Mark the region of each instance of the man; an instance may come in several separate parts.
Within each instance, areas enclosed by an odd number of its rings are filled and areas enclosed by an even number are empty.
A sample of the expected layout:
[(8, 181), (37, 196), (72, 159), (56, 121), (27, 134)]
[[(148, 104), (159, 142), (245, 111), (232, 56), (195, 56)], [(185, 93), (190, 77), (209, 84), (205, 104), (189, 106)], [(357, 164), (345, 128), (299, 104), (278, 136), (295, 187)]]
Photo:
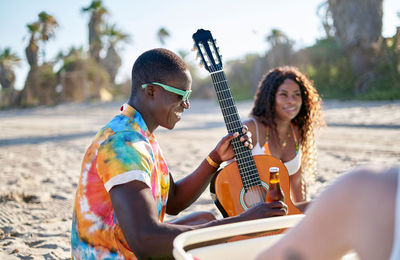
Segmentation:
[[(142, 54), (136, 61), (132, 70), (132, 88), (130, 100), (121, 109), (121, 115), (117, 116), (99, 131), (84, 157), (75, 202), (71, 239), (72, 247), (72, 256), (77, 259), (98, 258), (134, 259), (139, 258), (165, 258), (172, 257), (172, 242), (177, 235), (189, 230), (239, 221), (286, 214), (286, 205), (279, 203), (262, 204), (252, 208), (239, 216), (218, 220), (209, 212), (198, 212), (177, 220), (172, 223), (163, 223), (165, 213), (176, 215), (194, 202), (203, 192), (222, 161), (232, 159), (234, 155), (230, 142), (238, 133), (225, 136), (194, 172), (176, 183), (170, 174), (162, 153), (153, 134), (158, 125), (172, 130), (184, 111), (190, 107), (188, 98), (191, 92), (191, 77), (185, 62), (172, 52), (165, 49), (153, 49)], [(252, 147), (249, 135), (244, 134), (240, 139), (246, 146)]]

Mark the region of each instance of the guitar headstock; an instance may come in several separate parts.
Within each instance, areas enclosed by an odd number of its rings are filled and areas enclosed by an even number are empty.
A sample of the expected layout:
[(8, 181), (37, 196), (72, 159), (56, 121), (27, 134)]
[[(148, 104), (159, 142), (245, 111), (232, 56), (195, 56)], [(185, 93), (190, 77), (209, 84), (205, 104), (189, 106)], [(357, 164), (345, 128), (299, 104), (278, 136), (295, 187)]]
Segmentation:
[(199, 29), (196, 33), (194, 33), (192, 37), (195, 43), (195, 47), (198, 52), (199, 57), (200, 55), (202, 65), (204, 65), (205, 69), (211, 73), (222, 69), (223, 67), (221, 57), (218, 51), (218, 47), (216, 45), (215, 40), (212, 36), (210, 31), (208, 30)]

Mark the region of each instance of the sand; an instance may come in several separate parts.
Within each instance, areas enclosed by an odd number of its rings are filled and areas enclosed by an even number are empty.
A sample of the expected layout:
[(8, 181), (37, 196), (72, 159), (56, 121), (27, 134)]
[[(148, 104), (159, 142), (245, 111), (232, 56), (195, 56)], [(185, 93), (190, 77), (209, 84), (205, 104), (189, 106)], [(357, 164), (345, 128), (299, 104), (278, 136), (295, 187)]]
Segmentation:
[[(0, 192), (0, 259), (70, 259), (70, 232), (73, 200), (80, 172), (81, 159), (97, 130), (119, 112), (120, 101), (101, 104), (65, 104), (50, 108), (44, 107), (29, 109), (0, 111), (0, 175), (1, 179)], [(325, 101), (324, 106), (324, 114), (328, 125), (318, 133), (318, 168), (319, 176), (316, 183), (309, 188), (310, 196), (315, 197), (341, 174), (355, 166), (372, 162), (390, 164), (400, 164), (400, 101), (387, 102)], [(173, 131), (158, 129), (156, 133), (174, 178), (178, 179), (194, 170), (226, 132), (218, 104), (212, 100), (192, 100), (191, 104), (192, 108), (184, 114), (182, 120)], [(197, 202), (179, 215), (198, 210), (209, 210), (221, 217), (211, 200), (207, 189)], [(246, 118), (252, 105), (251, 101), (237, 102), (242, 119)], [(168, 216), (167, 220), (174, 219)]]

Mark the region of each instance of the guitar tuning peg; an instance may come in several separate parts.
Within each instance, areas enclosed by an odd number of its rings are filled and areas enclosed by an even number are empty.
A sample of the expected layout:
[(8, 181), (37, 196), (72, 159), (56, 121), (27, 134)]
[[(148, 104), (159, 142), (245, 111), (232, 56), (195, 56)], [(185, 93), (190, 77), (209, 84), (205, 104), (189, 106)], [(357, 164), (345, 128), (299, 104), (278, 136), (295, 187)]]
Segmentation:
[(196, 51), (197, 49), (197, 48), (196, 44), (194, 44), (191, 50), (192, 51)]
[(196, 59), (200, 59), (201, 57), (200, 52), (197, 52), (196, 57)]
[(205, 67), (205, 65), (203, 61), (200, 61), (199, 64), (200, 67), (203, 68)]

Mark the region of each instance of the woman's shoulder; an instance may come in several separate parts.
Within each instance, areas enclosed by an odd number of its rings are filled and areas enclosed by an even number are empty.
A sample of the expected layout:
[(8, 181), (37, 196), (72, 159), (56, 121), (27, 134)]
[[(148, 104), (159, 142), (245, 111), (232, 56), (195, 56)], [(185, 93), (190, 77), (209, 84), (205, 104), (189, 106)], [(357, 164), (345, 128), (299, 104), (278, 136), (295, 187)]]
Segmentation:
[(258, 128), (257, 124), (259, 124), (260, 123), (256, 121), (258, 120), (253, 117), (251, 117), (243, 121), (243, 124), (247, 126), (249, 131), (252, 133), (252, 138), (254, 142), (257, 142)]
[(300, 127), (296, 125), (292, 124), (293, 130), (296, 137), (299, 142), (301, 139), (301, 134)]
[[(249, 127), (253, 127), (253, 128), (255, 127), (257, 123), (257, 119), (253, 117), (250, 117), (246, 119), (243, 122), (243, 124)], [(259, 125), (259, 122), (258, 123)]]

